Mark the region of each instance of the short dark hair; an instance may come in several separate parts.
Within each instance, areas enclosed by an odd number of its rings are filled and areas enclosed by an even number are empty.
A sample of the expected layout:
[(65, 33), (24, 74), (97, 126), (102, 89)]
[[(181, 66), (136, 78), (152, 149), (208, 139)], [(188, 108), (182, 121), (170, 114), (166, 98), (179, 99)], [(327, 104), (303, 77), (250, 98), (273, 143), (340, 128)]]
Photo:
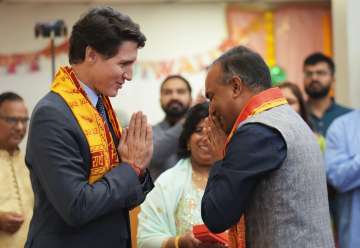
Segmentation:
[(130, 17), (115, 10), (110, 7), (95, 7), (97, 8), (90, 9), (82, 18), (77, 21), (73, 27), (69, 42), (69, 63), (72, 64), (81, 63), (85, 58), (86, 47), (89, 46), (99, 53), (103, 55), (107, 58), (110, 58), (116, 55), (118, 51), (118, 47), (125, 41), (132, 41), (137, 42), (139, 48), (144, 47), (146, 39), (145, 35), (141, 32), (138, 24), (134, 23)]
[(316, 53), (311, 54), (304, 60), (304, 64), (303, 67), (310, 65), (314, 65), (320, 63), (320, 62), (324, 62), (328, 65), (332, 75), (336, 74), (335, 73), (335, 65), (332, 59), (332, 58), (329, 57), (320, 52), (316, 52)]
[(282, 88), (286, 88), (290, 90), (294, 95), (297, 99), (299, 103), (300, 109), (300, 113), (299, 113), (303, 120), (312, 128), (311, 121), (310, 123), (308, 109), (300, 89), (297, 85), (291, 82), (284, 82), (277, 87)]
[(0, 94), (0, 106), (6, 101), (23, 101), (23, 98), (17, 94), (13, 92), (5, 92)]
[(269, 69), (262, 57), (259, 54), (244, 46), (238, 46), (229, 50), (214, 61), (213, 65), (218, 63), (222, 66), (223, 74), (223, 82), (226, 83), (229, 81), (232, 76), (236, 75), (240, 77), (240, 78), (249, 89), (256, 90), (262, 90), (267, 89), (271, 87), (271, 78)]
[(191, 95), (192, 89), (190, 84), (189, 81), (182, 76), (177, 74), (174, 75), (170, 75), (165, 78), (162, 82), (161, 85), (160, 89), (161, 91), (163, 87), (166, 82), (172, 79), (179, 79), (183, 81), (186, 85)]
[(192, 134), (194, 133), (198, 124), (209, 115), (209, 104), (208, 102), (204, 102), (196, 105), (191, 108), (188, 113), (186, 119), (184, 123), (182, 132), (179, 138), (179, 147), (178, 154), (180, 158), (185, 158), (190, 157), (191, 153), (188, 149), (188, 143)]

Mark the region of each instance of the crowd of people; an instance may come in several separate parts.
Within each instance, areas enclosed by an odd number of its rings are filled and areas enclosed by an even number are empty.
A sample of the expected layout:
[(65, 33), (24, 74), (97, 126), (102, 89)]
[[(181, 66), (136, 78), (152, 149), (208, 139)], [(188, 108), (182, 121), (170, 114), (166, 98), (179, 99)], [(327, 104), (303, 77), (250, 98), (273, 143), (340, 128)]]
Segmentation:
[[(22, 97), (13, 92), (1, 92), (0, 100), (0, 247), (53, 247), (131, 247), (130, 210), (139, 208), (136, 240), (138, 248), (159, 248), (226, 247), (222, 243), (200, 239), (193, 231), (194, 225), (202, 225), (211, 233), (226, 233), (228, 248), (284, 248), (291, 247), (360, 248), (360, 239), (357, 233), (360, 227), (360, 112), (338, 104), (334, 98), (335, 64), (331, 58), (321, 53), (310, 54), (304, 61), (304, 94), (300, 86), (289, 81), (273, 88), (268, 66), (259, 54), (243, 46), (234, 47), (213, 61), (208, 67), (204, 84), (205, 94), (192, 99), (191, 83), (181, 75), (170, 75), (163, 80), (160, 87), (160, 103), (165, 115), (164, 120), (153, 126), (148, 123), (147, 116), (140, 111), (133, 113), (127, 127), (120, 127), (110, 98), (115, 97), (125, 82), (131, 80), (138, 50), (145, 46), (146, 38), (139, 26), (128, 16), (109, 7), (94, 7), (74, 24), (69, 42), (69, 65), (59, 69), (51, 85), (51, 90), (37, 104), (32, 112), (30, 122), (27, 108)], [(29, 124), (26, 152), (20, 151), (19, 145), (26, 133)]]

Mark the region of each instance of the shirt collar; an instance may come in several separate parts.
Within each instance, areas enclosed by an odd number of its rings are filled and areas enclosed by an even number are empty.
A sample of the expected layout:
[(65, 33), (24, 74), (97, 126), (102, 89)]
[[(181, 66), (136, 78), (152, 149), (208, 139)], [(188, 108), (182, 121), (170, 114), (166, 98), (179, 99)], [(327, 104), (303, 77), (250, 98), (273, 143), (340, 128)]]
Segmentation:
[(98, 101), (98, 96), (94, 90), (89, 87), (81, 81), (78, 79), (79, 82), (81, 86), (87, 95), (90, 101), (95, 108)]
[(331, 100), (331, 103), (327, 109), (326, 112), (329, 112), (334, 109), (337, 105), (333, 97)]
[(7, 150), (1, 149), (0, 150), (0, 159), (1, 157), (5, 158), (8, 158), (18, 156), (20, 154), (20, 150), (18, 146), (17, 148), (11, 156), (10, 154)]
[(326, 114), (327, 114), (334, 109), (337, 105), (333, 97), (331, 100), (331, 104), (329, 106), (325, 111), (323, 117), (319, 118), (315, 115), (314, 115), (309, 106), (308, 104), (308, 108), (310, 111), (311, 118), (312, 117), (315, 119), (319, 120), (324, 118)]

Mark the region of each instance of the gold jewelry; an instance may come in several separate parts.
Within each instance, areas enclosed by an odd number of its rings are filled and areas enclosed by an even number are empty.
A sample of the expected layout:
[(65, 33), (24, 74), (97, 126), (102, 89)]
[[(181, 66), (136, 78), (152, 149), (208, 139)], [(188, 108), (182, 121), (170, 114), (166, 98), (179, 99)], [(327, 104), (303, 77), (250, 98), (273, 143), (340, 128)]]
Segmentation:
[(192, 180), (195, 186), (199, 189), (204, 190), (206, 186), (208, 179), (208, 177), (199, 173), (198, 173), (194, 170), (192, 170)]

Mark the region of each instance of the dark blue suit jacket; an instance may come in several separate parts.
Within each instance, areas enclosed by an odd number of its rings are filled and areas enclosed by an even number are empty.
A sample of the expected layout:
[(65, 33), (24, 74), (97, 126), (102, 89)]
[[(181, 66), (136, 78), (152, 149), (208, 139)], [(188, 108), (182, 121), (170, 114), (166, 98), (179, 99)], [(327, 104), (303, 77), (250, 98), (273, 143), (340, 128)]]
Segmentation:
[(123, 163), (108, 172), (102, 179), (91, 185), (88, 182), (91, 161), (89, 147), (85, 137), (70, 109), (59, 95), (50, 92), (38, 103), (33, 112), (30, 125), (26, 156), (26, 163), (30, 171), (31, 181), (35, 196), (35, 206), (25, 247), (64, 248), (95, 247), (114, 247), (119, 248), (131, 246), (128, 210), (143, 202), (147, 193), (154, 187), (148, 172), (141, 182), (129, 164)]

